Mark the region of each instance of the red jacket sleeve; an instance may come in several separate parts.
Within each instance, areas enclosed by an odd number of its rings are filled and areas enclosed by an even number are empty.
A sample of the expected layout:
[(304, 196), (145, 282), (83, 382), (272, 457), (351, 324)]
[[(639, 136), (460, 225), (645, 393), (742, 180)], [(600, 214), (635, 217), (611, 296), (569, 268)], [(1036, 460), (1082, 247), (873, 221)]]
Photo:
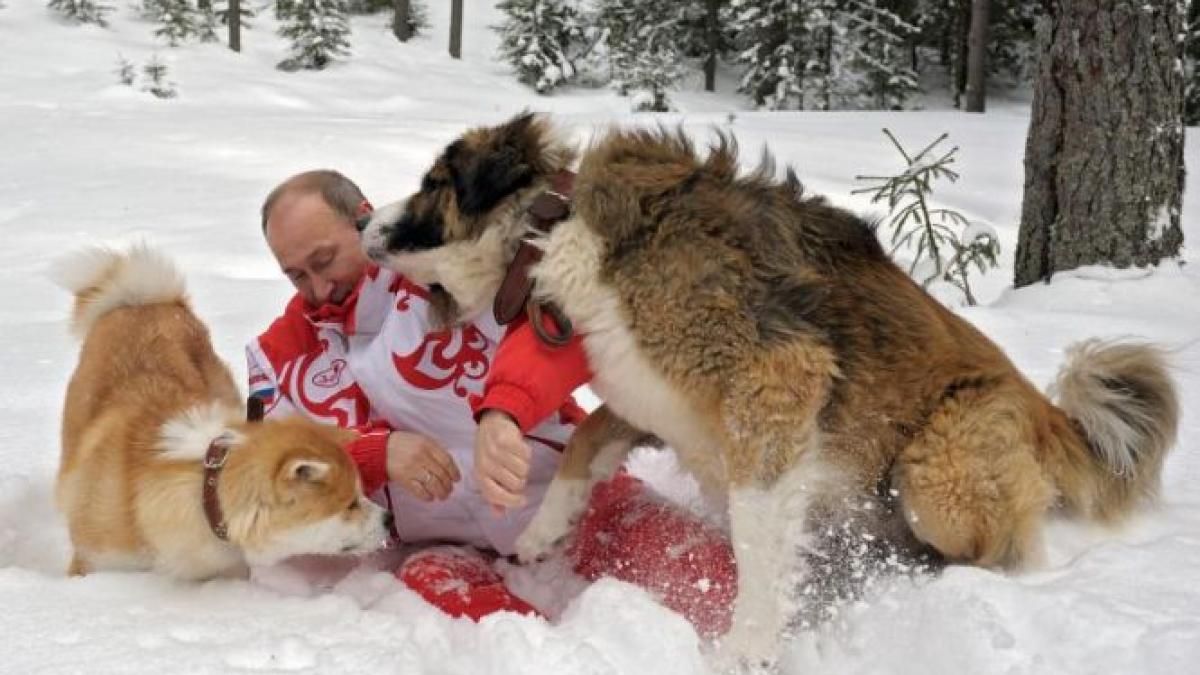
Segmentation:
[(476, 419), (486, 409), (498, 409), (512, 416), (523, 432), (528, 432), (556, 410), (563, 410), (573, 417), (577, 409), (570, 395), (575, 389), (591, 380), (592, 376), (580, 336), (576, 335), (567, 345), (556, 347), (545, 344), (537, 336), (526, 318), (522, 317), (512, 324), (501, 341), (492, 364), (482, 397), (472, 402)]
[(362, 483), (364, 494), (370, 495), (388, 482), (387, 464), (387, 442), (391, 429), (383, 424), (363, 429), (359, 428), (353, 429), (357, 437), (346, 444), (345, 449), (358, 468)]

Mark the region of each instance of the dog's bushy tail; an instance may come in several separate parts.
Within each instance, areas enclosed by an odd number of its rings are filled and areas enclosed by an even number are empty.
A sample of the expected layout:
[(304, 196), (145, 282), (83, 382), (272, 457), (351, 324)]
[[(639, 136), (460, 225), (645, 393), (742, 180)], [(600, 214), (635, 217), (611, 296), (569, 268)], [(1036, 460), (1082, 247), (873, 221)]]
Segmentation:
[(160, 252), (144, 244), (135, 244), (125, 251), (119, 251), (103, 246), (88, 247), (58, 260), (51, 273), (57, 283), (74, 294), (75, 302), (71, 318), (71, 331), (82, 339), (98, 319), (108, 312), (120, 307), (188, 301), (183, 277), (172, 261)]
[(1163, 460), (1175, 441), (1179, 417), (1178, 396), (1162, 349), (1150, 345), (1121, 341), (1088, 340), (1069, 347), (1066, 360), (1050, 392), (1059, 408), (1072, 420), (1090, 455), (1079, 468), (1074, 480), (1059, 481), (1065, 499), (1080, 511), (1103, 520), (1115, 520), (1141, 502), (1153, 500), (1158, 494)]

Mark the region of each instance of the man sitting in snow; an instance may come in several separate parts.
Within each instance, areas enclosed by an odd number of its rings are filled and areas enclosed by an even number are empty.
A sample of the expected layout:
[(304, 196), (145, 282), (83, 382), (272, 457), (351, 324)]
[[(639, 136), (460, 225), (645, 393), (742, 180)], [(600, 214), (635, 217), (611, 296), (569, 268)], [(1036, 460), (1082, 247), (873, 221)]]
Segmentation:
[[(583, 415), (565, 389), (562, 368), (528, 329), (507, 340), (503, 363), (495, 360), (503, 331), (488, 314), (467, 325), (435, 330), (426, 289), (370, 262), (362, 251), (354, 223), (372, 210), (356, 184), (334, 171), (310, 171), (293, 176), (274, 189), (263, 203), (261, 223), (268, 247), (297, 291), (282, 315), (247, 347), (250, 394), (264, 400), (267, 416), (300, 414), (358, 432), (346, 450), (359, 467), (365, 492), (394, 510), (396, 539), (401, 542), (452, 542), (505, 556), (513, 553), (515, 540), (534, 514), (556, 469), (560, 450)], [(572, 551), (576, 571), (591, 579), (609, 574), (646, 587), (709, 635), (725, 630), (736, 577), (728, 544), (710, 528), (646, 494), (639, 481), (624, 475), (597, 489)], [(424, 597), (454, 615), (477, 617), (497, 609), (533, 610), (506, 589), (486, 557), (442, 550), (410, 557), (396, 574)], [(522, 372), (519, 387), (485, 389), (485, 380), (491, 371)], [(524, 493), (524, 502), (501, 510), (488, 505), (496, 493)], [(686, 555), (666, 557), (662, 551), (687, 539)], [(470, 592), (445, 593), (443, 588), (470, 588)]]

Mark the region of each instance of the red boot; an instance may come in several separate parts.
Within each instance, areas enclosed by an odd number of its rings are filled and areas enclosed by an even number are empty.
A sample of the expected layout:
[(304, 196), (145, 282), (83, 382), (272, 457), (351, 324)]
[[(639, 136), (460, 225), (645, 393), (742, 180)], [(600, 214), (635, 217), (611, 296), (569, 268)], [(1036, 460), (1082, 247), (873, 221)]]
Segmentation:
[(467, 616), (475, 621), (488, 614), (500, 611), (510, 611), (528, 615), (540, 615), (534, 607), (509, 591), (500, 576), (483, 557), (461, 550), (442, 547), (419, 552), (409, 557), (395, 573), (398, 578), (427, 601), (453, 617)]
[(641, 481), (621, 472), (611, 481), (596, 486), (579, 525), (575, 542), (568, 553), (575, 562), (575, 572), (590, 580), (609, 576), (640, 586), (655, 595), (663, 605), (681, 614), (692, 623), (704, 638), (716, 637), (729, 630), (733, 603), (737, 593), (737, 576), (732, 547), (720, 531), (679, 508), (650, 493)]

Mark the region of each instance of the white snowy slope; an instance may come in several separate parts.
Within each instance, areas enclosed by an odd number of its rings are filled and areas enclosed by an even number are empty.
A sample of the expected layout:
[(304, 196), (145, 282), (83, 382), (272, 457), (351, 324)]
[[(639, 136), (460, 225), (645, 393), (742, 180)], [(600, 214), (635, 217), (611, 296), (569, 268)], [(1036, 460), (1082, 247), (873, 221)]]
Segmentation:
[[(234, 580), (187, 586), (144, 574), (99, 574), (83, 579), (65, 579), (66, 536), (52, 503), (61, 397), (78, 348), (66, 331), (67, 296), (45, 276), (50, 259), (87, 243), (149, 240), (179, 261), (221, 355), (242, 375), (242, 343), (271, 320), (290, 293), (258, 234), (258, 200), (281, 178), (306, 168), (336, 167), (356, 179), (377, 203), (406, 195), (440, 147), (468, 126), (496, 122), (524, 108), (552, 111), (582, 139), (609, 123), (679, 122), (702, 139), (716, 126), (736, 133), (750, 166), (764, 143), (812, 189), (850, 207), (873, 212), (853, 176), (894, 171), (897, 158), (879, 130), (886, 125), (909, 145), (925, 144), (945, 130), (960, 148), (960, 182), (937, 188), (935, 199), (998, 231), (1004, 249), (1001, 268), (977, 282), (981, 307), (956, 309), (995, 339), (1036, 383), (1049, 382), (1068, 343), (1090, 336), (1140, 336), (1174, 348), (1185, 411), (1179, 444), (1167, 463), (1162, 505), (1115, 532), (1056, 522), (1047, 533), (1049, 559), (1043, 569), (1011, 575), (954, 567), (937, 576), (892, 581), (821, 629), (799, 635), (788, 647), (783, 670), (790, 673), (1183, 673), (1200, 669), (1200, 278), (1193, 265), (1119, 273), (1094, 268), (1057, 276), (1051, 285), (1012, 291), (1011, 270), (1020, 205), (1027, 103), (997, 101), (985, 116), (943, 111), (904, 113), (749, 113), (726, 77), (718, 95), (689, 90), (676, 96), (682, 112), (659, 117), (629, 116), (627, 102), (606, 91), (577, 90), (542, 99), (515, 81), (494, 55), (498, 14), (487, 2), (469, 2), (463, 61), (446, 57), (447, 2), (429, 2), (434, 35), (401, 46), (389, 35), (385, 16), (354, 19), (354, 56), (324, 72), (284, 74), (272, 67), (285, 53), (268, 12), (254, 21), (240, 56), (213, 44), (167, 49), (122, 1), (108, 29), (72, 26), (54, 17), (40, 0), (8, 0), (0, 13), (0, 499), (0, 673), (194, 673), (280, 671), (319, 673), (705, 673), (707, 658), (691, 627), (636, 588), (610, 580), (587, 586), (564, 570), (561, 560), (510, 572), (511, 582), (551, 609), (557, 621), (498, 614), (476, 624), (446, 617), (384, 575), (355, 573), (328, 594), (302, 598)], [(164, 101), (116, 82), (118, 54), (141, 66), (156, 52), (167, 64), (180, 96)], [(640, 455), (634, 470), (677, 498), (695, 499), (668, 455)], [(1186, 241), (1200, 242), (1200, 189), (1192, 187), (1185, 200)], [(1186, 155), (1194, 176), (1200, 169), (1200, 153), (1193, 144)]]

